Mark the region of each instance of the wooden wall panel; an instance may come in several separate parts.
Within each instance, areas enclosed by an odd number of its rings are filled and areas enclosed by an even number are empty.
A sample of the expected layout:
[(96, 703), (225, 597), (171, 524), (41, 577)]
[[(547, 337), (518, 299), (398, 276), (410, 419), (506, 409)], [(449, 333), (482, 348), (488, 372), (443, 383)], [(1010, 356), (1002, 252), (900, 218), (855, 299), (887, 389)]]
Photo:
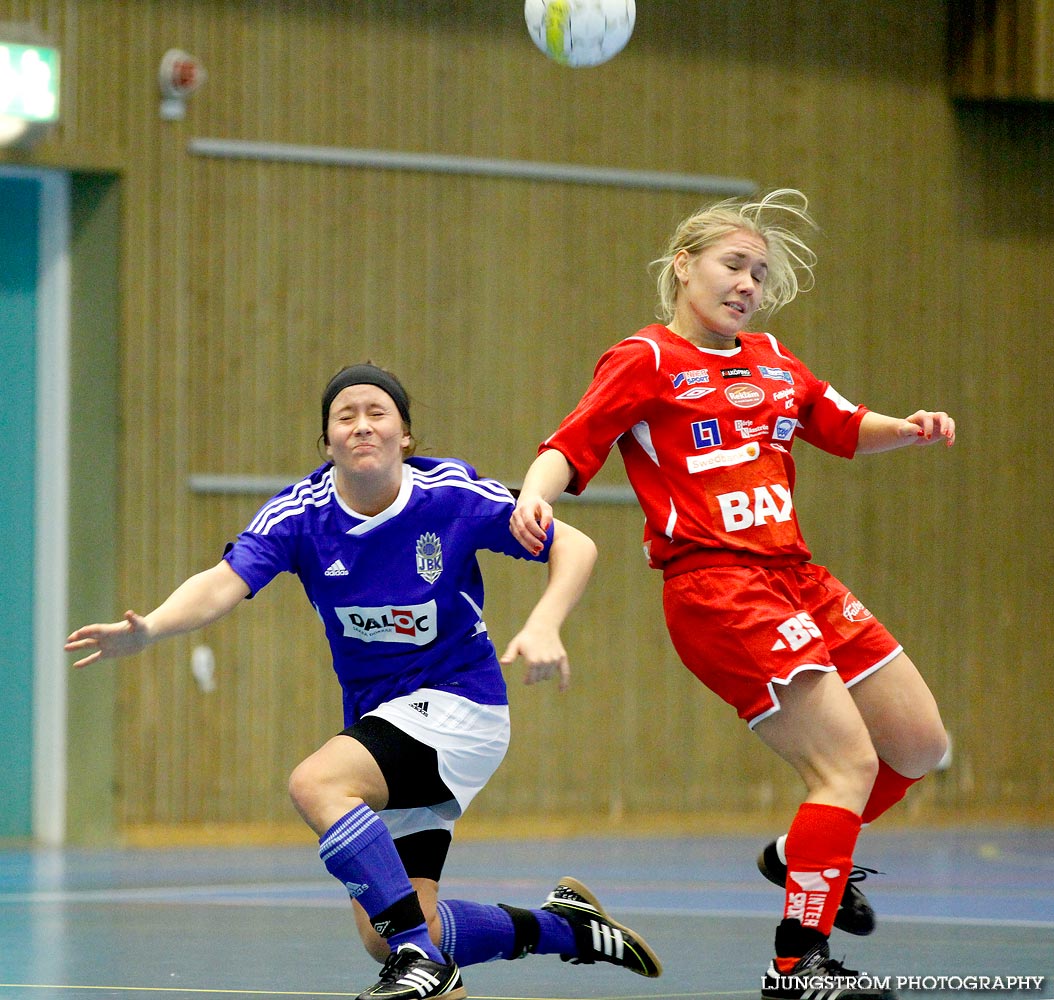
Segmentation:
[(949, 5), (949, 63), (954, 93), (961, 98), (990, 101), (1054, 101), (1054, 0), (953, 0)]
[[(1050, 661), (1051, 467), (1041, 435), (1052, 404), (1049, 269), (1054, 220), (1053, 121), (1045, 108), (975, 108), (951, 102), (943, 2), (818, 5), (799, 0), (754, 0), (736, 7), (688, 2), (641, 5), (631, 45), (605, 68), (576, 72), (547, 63), (526, 38), (519, 2), (160, 0), (0, 0), (0, 20), (35, 20), (64, 50), (64, 120), (51, 138), (21, 160), (122, 175), (120, 608), (98, 608), (99, 618), (153, 606), (187, 575), (212, 563), (266, 497), (198, 495), (188, 484), (198, 474), (300, 475), (317, 464), (318, 396), (330, 373), (367, 356), (402, 373), (415, 399), (415, 426), (424, 451), (464, 455), (489, 475), (519, 479), (539, 441), (578, 398), (602, 349), (652, 319), (655, 295), (645, 267), (677, 220), (705, 199), (689, 194), (211, 158), (188, 152), (193, 137), (372, 148), (734, 176), (807, 191), (819, 221), (817, 287), (774, 319), (770, 328), (844, 394), (888, 413), (944, 406), (961, 421), (959, 448), (841, 461), (800, 448), (797, 507), (814, 549), (898, 634), (937, 692), (956, 745), (951, 769), (920, 786), (902, 815), (914, 820), (1051, 810), (1051, 742), (1041, 706), (1052, 701)], [(640, 517), (634, 508), (566, 504), (560, 513), (595, 536), (602, 550), (596, 580), (565, 636), (575, 663), (574, 690), (524, 689), (510, 670), (516, 736), (507, 762), (473, 810), (478, 823), (564, 815), (638, 825), (659, 814), (686, 825), (730, 813), (785, 817), (800, 793), (792, 776), (676, 662), (660, 618), (660, 581), (639, 556)], [(339, 697), (311, 611), (292, 581), (282, 581), (204, 635), (172, 640), (119, 671), (119, 822), (126, 828), (286, 823), (286, 772), (339, 725)], [(531, 568), (489, 558), (488, 624), (499, 647), (511, 637), (541, 582)], [(158, 60), (170, 46), (195, 53), (210, 73), (181, 122), (160, 121), (155, 79)], [(214, 648), (219, 687), (207, 695), (195, 686), (188, 663), (198, 641)], [(1010, 339), (1028, 332), (1027, 352), (1008, 361)], [(624, 482), (614, 461), (599, 482)]]

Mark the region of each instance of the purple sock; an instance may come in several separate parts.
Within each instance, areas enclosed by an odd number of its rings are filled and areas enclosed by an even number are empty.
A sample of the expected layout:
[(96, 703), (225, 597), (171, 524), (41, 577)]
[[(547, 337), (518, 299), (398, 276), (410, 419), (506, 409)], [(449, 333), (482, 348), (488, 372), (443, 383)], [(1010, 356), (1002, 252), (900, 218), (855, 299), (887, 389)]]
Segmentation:
[(386, 937), (393, 951), (403, 944), (414, 944), (433, 960), (442, 962), (442, 957), (430, 939), (417, 897), (386, 826), (373, 810), (363, 803), (337, 821), (320, 840), (320, 856), (328, 871), (345, 886), (350, 896), (361, 904), (382, 936)]
[(462, 900), (448, 900), (437, 903), (441, 926), (440, 948), (461, 967), (502, 959), (515, 959), (524, 955), (522, 938), (518, 939), (513, 913), (537, 935), (537, 942), (532, 944), (529, 953), (576, 955), (576, 948), (573, 933), (566, 919), (544, 910), (511, 908)]

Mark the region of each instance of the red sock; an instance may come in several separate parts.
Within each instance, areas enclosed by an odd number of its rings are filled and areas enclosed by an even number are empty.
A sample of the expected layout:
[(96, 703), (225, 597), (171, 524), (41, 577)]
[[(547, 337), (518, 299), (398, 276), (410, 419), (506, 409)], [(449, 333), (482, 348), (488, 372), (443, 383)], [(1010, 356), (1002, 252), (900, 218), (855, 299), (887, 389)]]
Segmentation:
[(863, 823), (871, 823), (903, 798), (908, 788), (921, 778), (908, 778), (894, 770), (883, 761), (879, 759), (879, 769), (869, 798), (861, 817)]
[[(799, 921), (804, 928), (811, 928), (825, 936), (830, 935), (852, 866), (852, 856), (861, 825), (861, 818), (849, 810), (839, 807), (815, 803), (802, 803), (789, 829), (785, 846), (787, 873), (784, 919)], [(778, 956), (792, 961), (776, 963), (790, 967), (799, 956)]]

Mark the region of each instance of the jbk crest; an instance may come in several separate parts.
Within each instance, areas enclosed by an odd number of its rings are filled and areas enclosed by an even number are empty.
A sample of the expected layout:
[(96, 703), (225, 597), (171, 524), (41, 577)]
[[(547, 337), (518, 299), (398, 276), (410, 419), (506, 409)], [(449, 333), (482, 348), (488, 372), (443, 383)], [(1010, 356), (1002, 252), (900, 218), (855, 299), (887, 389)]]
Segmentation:
[(428, 583), (434, 583), (443, 572), (441, 543), (439, 538), (435, 533), (427, 532), (419, 537), (416, 544), (416, 566), (418, 574)]

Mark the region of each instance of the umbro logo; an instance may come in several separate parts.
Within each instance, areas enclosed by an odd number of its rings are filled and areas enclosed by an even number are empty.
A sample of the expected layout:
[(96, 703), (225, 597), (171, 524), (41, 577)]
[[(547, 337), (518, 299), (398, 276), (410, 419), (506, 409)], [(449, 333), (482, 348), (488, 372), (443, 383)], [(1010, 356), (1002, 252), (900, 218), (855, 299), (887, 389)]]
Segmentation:
[(422, 702), (410, 703), (409, 707), (426, 717), (428, 716), (428, 711), (429, 703), (426, 701)]
[(325, 576), (327, 577), (348, 576), (349, 572), (338, 557), (325, 571)]

